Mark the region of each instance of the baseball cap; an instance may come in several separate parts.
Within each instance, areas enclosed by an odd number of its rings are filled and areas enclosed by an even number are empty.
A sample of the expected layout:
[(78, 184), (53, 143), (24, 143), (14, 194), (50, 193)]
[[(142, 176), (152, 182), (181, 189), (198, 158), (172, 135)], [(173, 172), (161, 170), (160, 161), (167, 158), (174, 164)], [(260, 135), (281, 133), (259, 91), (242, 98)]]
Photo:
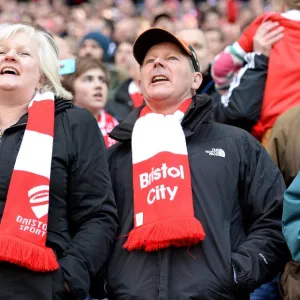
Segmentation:
[(196, 54), (192, 46), (187, 43), (183, 40), (178, 38), (171, 33), (163, 29), (159, 28), (152, 28), (143, 32), (136, 40), (133, 46), (133, 53), (136, 60), (141, 66), (147, 53), (150, 48), (155, 45), (161, 43), (169, 42), (174, 44), (178, 46), (191, 60), (195, 71), (200, 73), (200, 65), (197, 58)]

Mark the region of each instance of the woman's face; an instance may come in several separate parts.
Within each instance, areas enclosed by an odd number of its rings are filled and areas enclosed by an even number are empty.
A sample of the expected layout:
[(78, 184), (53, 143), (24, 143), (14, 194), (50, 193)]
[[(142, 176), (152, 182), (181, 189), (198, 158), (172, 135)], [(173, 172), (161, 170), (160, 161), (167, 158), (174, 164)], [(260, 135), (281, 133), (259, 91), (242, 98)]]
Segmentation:
[(38, 87), (41, 76), (40, 69), (40, 62), (38, 52), (39, 46), (36, 40), (25, 33), (18, 33), (8, 39), (0, 42), (0, 91), (12, 91), (19, 90), (26, 93), (28, 92), (33, 94), (36, 88)]
[(98, 68), (94, 68), (96, 69), (91, 69), (85, 72), (75, 79), (73, 86), (74, 94), (74, 103), (79, 106), (88, 109), (94, 116), (106, 105), (108, 92), (107, 79), (105, 74), (102, 69)]

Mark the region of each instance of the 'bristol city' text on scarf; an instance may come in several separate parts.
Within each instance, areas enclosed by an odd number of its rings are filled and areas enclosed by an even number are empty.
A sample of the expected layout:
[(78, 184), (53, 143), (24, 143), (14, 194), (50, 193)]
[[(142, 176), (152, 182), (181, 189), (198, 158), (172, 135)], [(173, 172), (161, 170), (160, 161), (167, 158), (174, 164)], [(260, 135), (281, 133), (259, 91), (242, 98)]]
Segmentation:
[[(183, 179), (185, 178), (183, 165), (169, 167), (166, 163), (162, 163), (161, 167), (157, 168), (153, 167), (149, 173), (143, 173), (139, 175), (140, 183), (140, 188), (143, 189), (153, 185), (154, 182), (162, 179), (173, 178), (178, 178)], [(147, 200), (148, 204), (152, 204), (156, 201), (161, 200), (168, 200), (172, 201), (175, 197), (178, 190), (178, 186), (176, 185), (168, 186), (164, 184), (160, 184), (155, 186), (150, 189), (148, 193)]]

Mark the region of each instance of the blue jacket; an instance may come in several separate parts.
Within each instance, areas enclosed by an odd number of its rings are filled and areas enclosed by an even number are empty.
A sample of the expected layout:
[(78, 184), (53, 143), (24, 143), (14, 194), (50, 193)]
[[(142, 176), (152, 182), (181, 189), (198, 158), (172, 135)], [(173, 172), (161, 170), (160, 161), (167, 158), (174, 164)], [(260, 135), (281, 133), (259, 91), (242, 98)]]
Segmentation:
[(285, 237), (287, 243), (293, 259), (298, 262), (300, 262), (300, 172), (298, 174), (291, 184), (287, 190), (284, 195), (283, 216), (283, 233)]

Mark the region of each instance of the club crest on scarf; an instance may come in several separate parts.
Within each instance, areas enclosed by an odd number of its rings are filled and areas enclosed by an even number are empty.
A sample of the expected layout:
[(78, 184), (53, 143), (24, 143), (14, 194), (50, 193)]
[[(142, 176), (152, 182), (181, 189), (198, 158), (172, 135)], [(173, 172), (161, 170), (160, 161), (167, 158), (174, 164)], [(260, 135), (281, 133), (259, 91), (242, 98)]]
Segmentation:
[(182, 247), (196, 244), (203, 240), (205, 235), (202, 225), (194, 216), (190, 170), (184, 133), (181, 124), (184, 114), (191, 103), (191, 99), (187, 99), (174, 114), (165, 116), (151, 112), (148, 106), (144, 108), (134, 127), (132, 137), (133, 182), (134, 196), (134, 228), (129, 234), (124, 247), (130, 251), (141, 249), (148, 251), (153, 251), (172, 246)]

